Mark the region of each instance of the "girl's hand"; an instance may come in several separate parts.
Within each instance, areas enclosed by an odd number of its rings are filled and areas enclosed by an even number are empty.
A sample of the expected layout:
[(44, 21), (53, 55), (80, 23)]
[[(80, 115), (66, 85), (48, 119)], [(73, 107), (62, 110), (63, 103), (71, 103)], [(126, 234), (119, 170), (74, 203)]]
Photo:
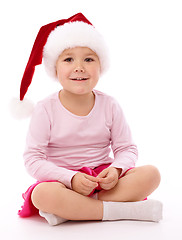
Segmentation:
[(99, 177), (100, 178), (99, 183), (102, 189), (107, 190), (109, 190), (116, 186), (117, 182), (118, 184), (118, 179), (121, 172), (121, 169), (117, 169), (113, 167), (109, 167), (105, 169), (96, 177)]
[(98, 178), (91, 176), (88, 175), (83, 173), (77, 172), (79, 173), (76, 173), (72, 179), (72, 189), (77, 192), (85, 196), (89, 195), (93, 190), (95, 188), (98, 186)]

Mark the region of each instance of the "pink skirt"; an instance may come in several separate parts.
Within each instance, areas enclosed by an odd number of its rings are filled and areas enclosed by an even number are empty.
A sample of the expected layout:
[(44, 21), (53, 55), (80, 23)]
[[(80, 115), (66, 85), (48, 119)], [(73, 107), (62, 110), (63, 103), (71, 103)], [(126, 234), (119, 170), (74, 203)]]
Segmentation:
[[(51, 180), (49, 181), (38, 181), (29, 187), (26, 192), (22, 194), (23, 200), (24, 198), (24, 203), (20, 210), (18, 211), (18, 215), (23, 218), (25, 217), (29, 217), (35, 215), (39, 213), (39, 211), (33, 204), (31, 200), (31, 195), (34, 188), (39, 184), (43, 182), (59, 182), (55, 180)], [(106, 168), (110, 166), (110, 164), (104, 164), (106, 165), (102, 165), (94, 169), (88, 168), (89, 167), (84, 167), (78, 171), (95, 177)], [(103, 189), (98, 185), (98, 187), (93, 190), (92, 193), (89, 194), (89, 196), (91, 196), (96, 192), (98, 192)], [(133, 168), (129, 168), (123, 175), (122, 174), (119, 178), (123, 177), (126, 173), (127, 172)]]

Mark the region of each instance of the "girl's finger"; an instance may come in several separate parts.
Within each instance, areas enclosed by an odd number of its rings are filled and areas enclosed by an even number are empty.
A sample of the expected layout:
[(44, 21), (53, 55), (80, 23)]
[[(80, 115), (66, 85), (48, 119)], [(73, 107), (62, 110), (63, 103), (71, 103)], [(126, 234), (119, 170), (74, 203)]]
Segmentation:
[(85, 174), (85, 178), (93, 182), (98, 182), (99, 180), (99, 178), (97, 177), (95, 177)]
[(100, 173), (98, 175), (99, 178), (105, 178), (106, 177), (108, 173), (108, 169), (107, 168), (105, 169)]
[(99, 182), (102, 183), (103, 183), (107, 184), (112, 182), (116, 179), (115, 178), (112, 174), (108, 174), (105, 178), (101, 178)]
[(98, 183), (96, 182), (90, 181), (89, 179), (85, 178), (82, 182), (83, 185), (88, 188), (88, 187), (93, 188), (98, 186)]
[(107, 190), (109, 190), (113, 187), (109, 184), (102, 184), (100, 185), (102, 189)]

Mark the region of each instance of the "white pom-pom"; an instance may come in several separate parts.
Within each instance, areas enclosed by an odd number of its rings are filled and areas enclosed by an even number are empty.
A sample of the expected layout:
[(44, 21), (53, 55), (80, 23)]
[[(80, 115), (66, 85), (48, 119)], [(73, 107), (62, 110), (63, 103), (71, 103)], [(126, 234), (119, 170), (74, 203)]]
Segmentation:
[(29, 100), (25, 99), (22, 101), (18, 100), (20, 99), (14, 98), (13, 98), (10, 103), (10, 110), (13, 117), (17, 119), (21, 119), (30, 117), (34, 109), (34, 103)]

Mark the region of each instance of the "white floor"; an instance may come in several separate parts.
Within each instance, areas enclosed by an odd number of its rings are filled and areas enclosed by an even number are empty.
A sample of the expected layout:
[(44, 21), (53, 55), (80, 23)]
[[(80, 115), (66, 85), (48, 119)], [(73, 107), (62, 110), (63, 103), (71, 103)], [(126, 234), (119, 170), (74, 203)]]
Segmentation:
[(85, 239), (89, 240), (94, 238), (95, 239), (142, 239), (140, 240), (147, 239), (161, 239), (159, 240), (166, 239), (164, 240), (173, 239), (178, 240), (182, 239), (181, 224), (181, 220), (177, 205), (176, 204), (173, 212), (173, 206), (169, 202), (165, 202), (165, 209), (164, 220), (159, 223), (142, 222), (132, 221), (103, 222), (68, 222), (58, 226), (54, 227), (49, 226), (44, 220), (38, 217), (35, 217), (27, 219), (21, 219), (16, 216), (14, 205), (6, 211), (4, 210), (1, 216), (1, 224), (0, 237), (7, 240), (16, 238), (29, 240), (30, 239), (45, 239), (43, 240), (52, 239), (64, 239), (69, 240), (74, 239), (78, 239), (80, 240)]

